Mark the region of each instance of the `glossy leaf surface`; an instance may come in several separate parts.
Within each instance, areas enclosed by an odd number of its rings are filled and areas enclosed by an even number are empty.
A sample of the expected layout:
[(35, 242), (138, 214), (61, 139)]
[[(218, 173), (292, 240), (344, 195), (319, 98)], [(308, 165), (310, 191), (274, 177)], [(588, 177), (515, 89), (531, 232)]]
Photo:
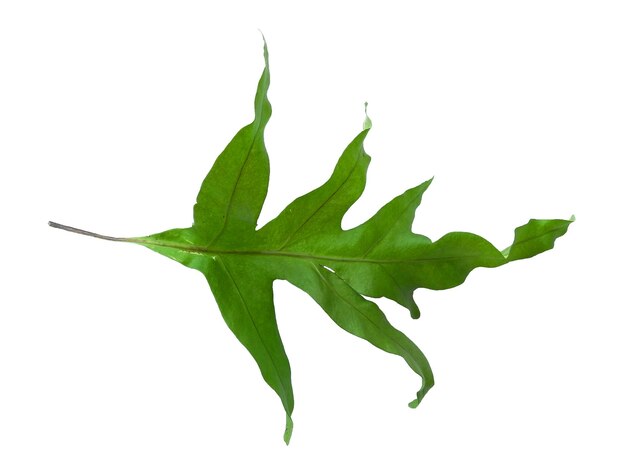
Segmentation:
[(264, 143), (264, 129), (271, 115), (271, 108), (267, 95), (270, 80), (267, 51), (265, 47), (265, 67), (256, 92), (254, 121), (240, 130), (219, 156), (202, 184), (193, 212), (194, 219), (192, 227), (171, 230), (145, 237), (125, 239), (104, 238), (140, 244), (201, 272), (207, 279), (225, 322), (255, 360), (264, 379), (280, 398), (286, 413), (285, 442), (290, 440), (294, 403), (290, 367), (276, 321), (273, 299), (273, 281), (286, 280), (310, 295), (339, 327), (385, 351), (400, 356), (423, 381), (410, 407), (417, 406), (434, 383), (432, 371), (424, 355), (410, 339), (392, 326), (378, 306), (364, 297), (386, 297), (407, 308), (414, 319), (420, 315), (412, 295), (416, 288), (447, 289), (463, 283), (470, 271), (478, 267), (497, 267), (512, 261), (530, 257), (552, 248), (556, 239), (565, 234), (572, 220), (532, 220), (516, 229), (513, 245), (501, 251), (480, 236), (462, 232), (450, 233), (435, 241), (411, 231), (415, 211), (431, 182), (427, 181), (397, 196), (361, 225), (348, 230), (341, 229), (342, 217), (363, 192), (370, 158), (362, 147), (372, 122), (367, 117), (365, 127), (344, 150), (330, 178), (318, 188), (294, 200), (273, 220), (257, 230), (257, 220), (266, 197), (269, 179), (269, 159)]

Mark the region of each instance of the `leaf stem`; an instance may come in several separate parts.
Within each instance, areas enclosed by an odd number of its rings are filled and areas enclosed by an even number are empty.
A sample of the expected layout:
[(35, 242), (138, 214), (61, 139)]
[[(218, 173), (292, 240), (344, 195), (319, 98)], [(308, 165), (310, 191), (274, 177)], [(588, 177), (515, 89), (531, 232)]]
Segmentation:
[(120, 242), (131, 242), (134, 240), (131, 238), (125, 238), (108, 236), (99, 234), (92, 232), (69, 226), (61, 224), (51, 221), (47, 224), (51, 227), (83, 235), (105, 240)]

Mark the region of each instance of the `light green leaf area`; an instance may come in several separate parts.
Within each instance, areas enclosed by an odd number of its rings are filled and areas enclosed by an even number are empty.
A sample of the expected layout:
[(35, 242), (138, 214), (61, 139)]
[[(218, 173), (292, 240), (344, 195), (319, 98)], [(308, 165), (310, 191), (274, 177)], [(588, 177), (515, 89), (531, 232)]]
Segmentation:
[(225, 322), (255, 360), (264, 379), (279, 397), (286, 413), (285, 442), (291, 438), (294, 401), (289, 363), (277, 326), (273, 300), (273, 282), (278, 279), (287, 281), (309, 294), (339, 327), (387, 352), (401, 357), (421, 379), (421, 386), (409, 406), (416, 407), (434, 384), (433, 374), (425, 356), (409, 338), (392, 326), (378, 306), (364, 297), (386, 297), (407, 308), (413, 318), (418, 318), (420, 313), (412, 295), (417, 288), (446, 289), (460, 285), (475, 267), (499, 267), (510, 261), (528, 258), (552, 248), (556, 239), (565, 234), (572, 220), (532, 220), (516, 229), (513, 244), (502, 251), (480, 236), (463, 232), (450, 233), (435, 241), (411, 231), (414, 214), (431, 182), (427, 181), (398, 195), (363, 224), (348, 230), (341, 229), (342, 218), (363, 192), (370, 157), (364, 152), (363, 143), (372, 125), (367, 113), (362, 131), (347, 145), (329, 179), (316, 189), (294, 200), (274, 220), (257, 230), (257, 223), (267, 192), (269, 177), (269, 161), (264, 142), (264, 130), (272, 112), (267, 96), (270, 79), (267, 50), (265, 46), (265, 66), (256, 92), (254, 121), (240, 130), (219, 156), (202, 184), (193, 212), (193, 225), (188, 228), (170, 230), (150, 236), (123, 240), (140, 244), (203, 273), (208, 281)]

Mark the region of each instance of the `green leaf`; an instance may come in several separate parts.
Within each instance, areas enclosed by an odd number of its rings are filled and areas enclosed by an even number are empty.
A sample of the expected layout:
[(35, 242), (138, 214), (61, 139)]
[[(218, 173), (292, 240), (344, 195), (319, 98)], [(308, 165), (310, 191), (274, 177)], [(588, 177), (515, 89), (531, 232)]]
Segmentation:
[(51, 226), (104, 239), (140, 244), (203, 273), (209, 284), (225, 322), (255, 360), (264, 379), (280, 398), (286, 414), (285, 443), (291, 438), (294, 402), (289, 362), (276, 323), (272, 285), (275, 280), (286, 280), (312, 297), (339, 327), (387, 352), (401, 357), (421, 379), (421, 387), (409, 405), (415, 408), (435, 382), (426, 357), (409, 338), (392, 326), (378, 306), (364, 297), (386, 297), (407, 308), (413, 318), (421, 315), (412, 295), (417, 288), (447, 289), (463, 283), (470, 271), (478, 267), (497, 267), (512, 261), (530, 257), (552, 248), (556, 239), (564, 235), (573, 220), (532, 220), (515, 230), (513, 245), (501, 251), (480, 236), (463, 232), (452, 232), (435, 241), (411, 231), (415, 212), (432, 180), (427, 181), (397, 196), (361, 225), (348, 230), (341, 229), (341, 222), (346, 212), (363, 193), (370, 158), (362, 146), (372, 124), (367, 112), (362, 131), (346, 147), (329, 179), (318, 188), (294, 200), (276, 218), (257, 230), (257, 221), (267, 193), (269, 177), (269, 161), (264, 142), (264, 131), (271, 114), (271, 107), (267, 97), (270, 80), (267, 50), (264, 46), (265, 66), (257, 88), (254, 121), (239, 131), (218, 157), (201, 186), (193, 212), (195, 222), (188, 228), (169, 230), (146, 237), (130, 238), (108, 237), (50, 222)]

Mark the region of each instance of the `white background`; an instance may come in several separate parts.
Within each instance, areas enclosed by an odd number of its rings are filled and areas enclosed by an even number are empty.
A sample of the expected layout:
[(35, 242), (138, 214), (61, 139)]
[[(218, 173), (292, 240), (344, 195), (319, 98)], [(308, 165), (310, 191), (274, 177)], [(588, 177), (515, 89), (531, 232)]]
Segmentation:
[[(410, 468), (431, 469), (626, 468), (624, 249), (624, 171), (626, 115), (626, 18), (622, 1), (543, 1), (517, 2), (315, 2), (305, 7), (296, 2), (146, 2), (3, 2), (0, 11), (0, 239), (2, 243), (0, 314), (0, 469)], [(408, 334), (428, 356), (438, 382), (417, 410), (407, 408), (420, 382), (403, 361), (343, 332), (304, 294), (283, 282), (275, 285), (278, 320), (292, 367), (296, 402), (294, 435), (289, 448), (282, 443), (284, 416), (279, 400), (263, 381), (254, 362), (224, 324), (203, 276), (140, 247), (95, 240), (47, 228), (48, 219), (116, 236), (137, 236), (190, 225), (195, 194), (211, 163), (235, 132), (252, 119), (252, 99), (263, 64), (261, 28), (270, 46), (273, 116), (265, 135), (273, 170), (262, 222), (266, 222), (295, 197), (324, 182), (344, 147), (360, 129), (366, 99), (374, 125), (365, 145), (372, 158), (366, 193), (349, 214), (344, 226), (357, 224), (402, 190), (436, 176), (417, 213), (414, 229), (435, 239), (451, 230), (475, 231), (502, 248), (510, 244), (514, 228), (531, 218), (578, 218), (552, 252), (493, 270), (476, 270), (462, 286), (448, 291), (415, 293), (424, 316), (416, 322), (391, 302), (380, 302), (393, 324)]]

